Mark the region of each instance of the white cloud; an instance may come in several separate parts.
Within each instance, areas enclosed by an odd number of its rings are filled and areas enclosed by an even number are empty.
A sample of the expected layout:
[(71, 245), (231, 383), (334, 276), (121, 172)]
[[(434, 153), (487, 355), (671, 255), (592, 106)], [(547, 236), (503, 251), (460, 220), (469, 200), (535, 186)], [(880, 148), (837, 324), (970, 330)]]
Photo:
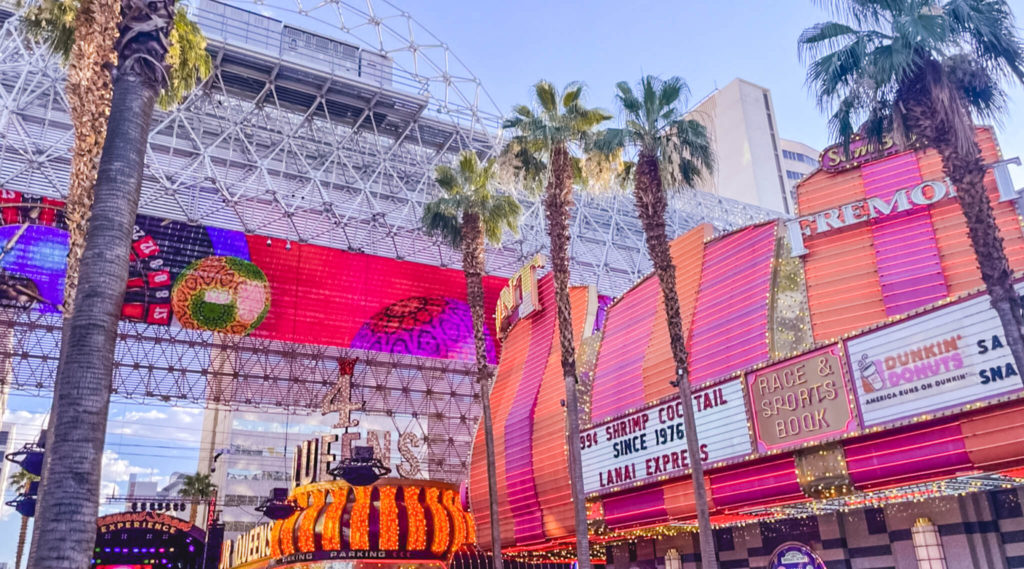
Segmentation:
[(118, 454), (111, 450), (104, 450), (102, 460), (101, 485), (103, 497), (110, 496), (112, 491), (120, 492), (118, 483), (127, 482), (132, 474), (141, 475), (140, 477), (149, 478), (153, 477), (159, 473), (158, 469), (148, 468), (132, 465), (129, 460), (120, 458)]
[(159, 439), (171, 441), (198, 444), (202, 437), (203, 409), (170, 407), (158, 409), (151, 409), (144, 411), (128, 411), (119, 416), (112, 417), (108, 423), (108, 434), (113, 435), (137, 436), (149, 439)]
[(3, 415), (3, 423), (15, 426), (15, 438), (19, 447), (24, 442), (34, 442), (38, 440), (39, 434), (48, 417), (48, 413), (37, 413), (21, 410), (9, 411)]

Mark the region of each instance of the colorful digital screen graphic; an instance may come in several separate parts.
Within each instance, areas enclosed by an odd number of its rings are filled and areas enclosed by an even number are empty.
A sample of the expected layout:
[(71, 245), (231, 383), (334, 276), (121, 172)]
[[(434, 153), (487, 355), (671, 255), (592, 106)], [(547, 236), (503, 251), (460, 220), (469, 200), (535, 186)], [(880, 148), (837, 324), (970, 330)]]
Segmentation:
[[(260, 338), (308, 344), (317, 344), (468, 361), (475, 359), (472, 324), (466, 299), (465, 280), (462, 271), (327, 248), (139, 215), (134, 230), (123, 316), (127, 319), (168, 326), (175, 319), (171, 307), (171, 288), (178, 275), (194, 261), (215, 256), (234, 257), (254, 263), (266, 276), (271, 288), (271, 304), (265, 319), (251, 334)], [(63, 298), (67, 234), (60, 203), (4, 190), (0, 206), (0, 268), (9, 278), (29, 279), (39, 291), (35, 309), (55, 313)], [(494, 308), (505, 279), (485, 276), (485, 331), (489, 361), (497, 362), (497, 344), (494, 339)]]

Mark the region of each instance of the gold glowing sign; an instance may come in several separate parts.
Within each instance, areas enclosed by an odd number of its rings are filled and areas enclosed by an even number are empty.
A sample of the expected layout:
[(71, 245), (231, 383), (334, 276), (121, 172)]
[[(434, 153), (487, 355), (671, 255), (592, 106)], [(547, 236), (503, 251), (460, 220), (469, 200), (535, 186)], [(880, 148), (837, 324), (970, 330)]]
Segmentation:
[(499, 335), (506, 333), (513, 324), (541, 308), (538, 293), (536, 270), (545, 264), (543, 255), (537, 253), (530, 262), (511, 277), (506, 287), (502, 289), (496, 309), (496, 324)]
[(846, 373), (842, 363), (838, 344), (749, 374), (747, 380), (759, 451), (763, 452), (785, 447), (792, 447), (853, 431), (858, 428), (847, 388)]

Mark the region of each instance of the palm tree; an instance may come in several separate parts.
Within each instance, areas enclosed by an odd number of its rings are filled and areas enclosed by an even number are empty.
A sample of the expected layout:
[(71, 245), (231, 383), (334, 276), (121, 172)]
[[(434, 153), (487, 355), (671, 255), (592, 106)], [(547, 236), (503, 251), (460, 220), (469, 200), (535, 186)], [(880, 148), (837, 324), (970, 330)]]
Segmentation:
[[(40, 0), (27, 8), (21, 23), (28, 35), (43, 43), (59, 56), (67, 67), (66, 94), (75, 135), (72, 153), (72, 166), (64, 212), (69, 234), (69, 247), (64, 300), (64, 312), (67, 317), (73, 311), (87, 224), (90, 214), (100, 155), (105, 140), (112, 93), (111, 76), (107, 68), (114, 65), (116, 53), (114, 47), (120, 21), (119, 0)], [(173, 108), (212, 72), (212, 60), (205, 50), (206, 41), (198, 25), (188, 19), (186, 8), (180, 7), (175, 11), (174, 26), (170, 33), (167, 62), (170, 66), (168, 84), (159, 95), (158, 104), (165, 109)]]
[[(54, 395), (51, 436), (47, 446), (47, 464), (60, 464), (61, 476), (48, 476), (40, 494), (34, 545), (30, 557), (33, 568), (83, 568), (88, 562), (95, 537), (95, 517), (98, 506), (99, 482), (110, 394), (116, 336), (128, 270), (128, 252), (139, 198), (146, 145), (153, 111), (161, 92), (179, 93), (185, 88), (168, 77), (172, 62), (195, 81), (213, 68), (196, 29), (183, 15), (177, 15), (173, 0), (122, 0), (115, 49), (117, 65), (110, 70), (113, 88), (105, 137), (94, 189), (94, 200), (82, 250), (78, 286), (74, 298), (75, 311), (67, 318)], [(194, 33), (182, 35), (177, 31), (191, 28)]]
[(585, 170), (582, 164), (590, 153), (596, 127), (612, 117), (602, 110), (586, 107), (583, 103), (584, 86), (579, 83), (570, 83), (560, 93), (551, 83), (542, 80), (534, 84), (534, 106), (518, 105), (512, 108), (513, 115), (502, 124), (514, 133), (505, 151), (516, 166), (524, 182), (537, 191), (543, 186), (543, 201), (548, 228), (561, 352), (561, 364), (566, 386), (567, 444), (577, 546), (577, 556), (580, 569), (590, 569), (591, 564), (585, 498), (583, 488), (579, 436), (578, 382), (569, 294), (569, 223), (573, 197), (574, 179)]
[(209, 500), (215, 493), (216, 487), (211, 478), (211, 474), (198, 472), (193, 475), (185, 475), (182, 480), (182, 486), (179, 490), (179, 495), (191, 499), (189, 522), (193, 524), (195, 523), (197, 516), (199, 502)]
[(803, 56), (811, 59), (806, 80), (816, 92), (819, 106), (832, 112), (829, 125), (834, 136), (848, 143), (859, 121), (867, 137), (877, 140), (889, 129), (901, 140), (916, 135), (934, 147), (941, 156), (944, 174), (955, 184), (982, 276), (1019, 370), (1024, 364), (1024, 340), (1020, 302), (1012, 285), (1012, 273), (983, 183), (986, 170), (976, 141), (973, 116), (995, 120), (1004, 109), (1005, 95), (1000, 84), (1005, 77), (1024, 83), (1024, 45), (1018, 36), (1011, 9), (1004, 0), (952, 0), (942, 3), (931, 0), (836, 0), (830, 3), (833, 20), (807, 28), (798, 39)]
[[(672, 383), (678, 388), (683, 406), (684, 423), (689, 457), (700, 456), (687, 363), (688, 358), (676, 285), (676, 269), (671, 257), (666, 227), (667, 189), (693, 187), (714, 169), (714, 157), (706, 127), (698, 121), (684, 116), (689, 87), (683, 79), (675, 77), (664, 80), (648, 75), (640, 80), (635, 92), (627, 82), (616, 83), (616, 97), (625, 115), (624, 128), (607, 129), (594, 146), (608, 153), (628, 147), (636, 153), (636, 163), (627, 163), (624, 173), (631, 178), (638, 216), (644, 228), (648, 252), (661, 288), (669, 333), (671, 350), (676, 368), (676, 376)], [(697, 514), (702, 564), (705, 569), (717, 567), (717, 563), (701, 460), (692, 460), (691, 470)]]
[(112, 87), (110, 75), (103, 67), (115, 64), (114, 46), (119, 18), (119, 0), (43, 0), (29, 6), (22, 20), (23, 26), (30, 36), (46, 45), (59, 56), (67, 67), (66, 93), (74, 134), (71, 171), (65, 207), (65, 216), (69, 233), (68, 269), (65, 286), (64, 307), (66, 316), (72, 312), (87, 223), (91, 208), (98, 164), (105, 138)]
[[(20, 470), (9, 477), (9, 481), (17, 493), (21, 494), (25, 494), (28, 490), (32, 482), (39, 480), (39, 477), (24, 470)], [(15, 569), (20, 569), (26, 542), (29, 516), (22, 516), (16, 552)]]
[(437, 167), (435, 180), (445, 193), (426, 205), (422, 217), (422, 226), (428, 234), (441, 237), (453, 248), (461, 250), (469, 304), (473, 321), (478, 381), (481, 387), (490, 508), (492, 551), (495, 569), (502, 569), (500, 522), (497, 503), (498, 497), (493, 428), (489, 396), (494, 381), (488, 364), (484, 329), (484, 301), (483, 278), (485, 270), (485, 240), (499, 246), (504, 229), (517, 233), (521, 208), (518, 202), (510, 196), (495, 193), (492, 187), (494, 164), (490, 160), (482, 167), (476, 154), (465, 150), (459, 157), (457, 168), (443, 165)]

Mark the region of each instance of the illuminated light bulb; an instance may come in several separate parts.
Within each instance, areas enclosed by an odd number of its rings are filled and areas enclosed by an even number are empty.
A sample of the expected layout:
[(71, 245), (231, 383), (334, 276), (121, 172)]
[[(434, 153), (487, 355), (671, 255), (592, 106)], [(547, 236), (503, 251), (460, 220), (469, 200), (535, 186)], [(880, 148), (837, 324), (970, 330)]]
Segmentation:
[(416, 486), (403, 486), (403, 493), (404, 501), (408, 518), (408, 534), (406, 542), (406, 549), (410, 551), (421, 551), (427, 549), (426, 538), (426, 522), (423, 507), (419, 500), (420, 488)]
[(309, 493), (311, 498), (309, 506), (303, 512), (299, 525), (298, 547), (301, 552), (313, 552), (315, 548), (315, 536), (314, 529), (321, 510), (324, 507), (326, 498), (326, 491), (322, 490), (315, 490)]
[(350, 549), (355, 550), (365, 550), (369, 549), (369, 527), (370, 497), (373, 487), (371, 486), (356, 486), (352, 487), (355, 497), (355, 502), (353, 505), (350, 518)]
[(347, 501), (349, 487), (331, 488), (331, 496), (332, 502), (328, 505), (323, 514), (324, 520), (322, 532), (322, 548), (326, 551), (332, 551), (341, 549), (341, 517), (344, 511)]
[(280, 540), (282, 528), (285, 520), (278, 520), (273, 523), (271, 531), (271, 538), (270, 542), (271, 548), (271, 557), (276, 558), (282, 555), (281, 551)]
[(296, 500), (300, 508), (291, 516), (285, 520), (281, 527), (280, 549), (283, 556), (290, 555), (296, 552), (295, 541), (294, 536), (296, 523), (298, 522), (303, 510), (308, 504), (309, 493), (302, 493), (297, 495)]
[(465, 520), (462, 514), (461, 508), (456, 502), (456, 496), (454, 491), (450, 490), (445, 490), (443, 494), (442, 503), (448, 511), (451, 517), (452, 523), (452, 538), (448, 553), (452, 553), (466, 542), (466, 533)]
[(430, 551), (437, 555), (442, 554), (447, 548), (450, 537), (449, 522), (448, 518), (445, 514), (443, 506), (439, 503), (440, 491), (437, 487), (431, 487), (426, 490), (426, 495), (425, 503), (430, 510), (433, 524), (433, 537), (431, 544)]
[(380, 498), (380, 528), (379, 547), (381, 550), (390, 551), (398, 550), (399, 546), (399, 537), (398, 510), (396, 500), (397, 486), (379, 486), (378, 490)]

